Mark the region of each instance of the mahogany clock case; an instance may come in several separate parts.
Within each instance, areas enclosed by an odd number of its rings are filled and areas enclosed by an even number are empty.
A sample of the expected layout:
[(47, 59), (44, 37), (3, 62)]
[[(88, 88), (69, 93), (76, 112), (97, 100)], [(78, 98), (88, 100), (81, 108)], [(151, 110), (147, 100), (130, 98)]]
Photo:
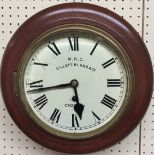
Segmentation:
[[(7, 108), (9, 112), (13, 119), (22, 131), (34, 140), (44, 146), (52, 149), (58, 151), (70, 153), (87, 153), (97, 151), (112, 145), (119, 141), (130, 133), (136, 126), (140, 121), (144, 115), (149, 105), (152, 94), (153, 84), (153, 73), (152, 66), (149, 54), (146, 47), (138, 34), (132, 26), (119, 16), (112, 12), (104, 8), (98, 6), (82, 3), (69, 3), (55, 6), (48, 8), (36, 14), (29, 19), (18, 29), (10, 40), (7, 46), (2, 60), (1, 69), (1, 86), (3, 98)], [(61, 138), (50, 133), (44, 130), (35, 123), (28, 114), (24, 108), (20, 96), (17, 95), (15, 89), (15, 74), (18, 69), (21, 59), (25, 52), (29, 46), (38, 36), (52, 28), (67, 24), (82, 24), (92, 26), (104, 31), (110, 35), (118, 41), (120, 45), (124, 48), (131, 62), (133, 70), (134, 80), (134, 85), (132, 98), (130, 101), (129, 105), (124, 114), (117, 122), (116, 124), (104, 132), (99, 135), (92, 137), (84, 139), (72, 140), (65, 138)]]

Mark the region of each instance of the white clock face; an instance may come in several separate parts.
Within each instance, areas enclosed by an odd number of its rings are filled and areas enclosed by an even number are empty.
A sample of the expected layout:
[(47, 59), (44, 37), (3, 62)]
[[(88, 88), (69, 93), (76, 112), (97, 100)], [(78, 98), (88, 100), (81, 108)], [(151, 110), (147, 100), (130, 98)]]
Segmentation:
[(127, 92), (128, 83), (126, 70), (117, 52), (116, 48), (112, 47), (111, 44), (93, 34), (94, 33), (82, 32), (73, 30), (68, 33), (64, 33), (50, 37), (33, 50), (33, 52), (26, 63), (23, 75), (23, 88), (26, 100), (32, 112), (39, 120), (39, 124), (43, 124), (49, 128), (54, 129), (55, 134), (60, 131), (64, 133), (75, 134), (92, 132), (104, 126), (114, 118), (115, 118), (124, 103)]

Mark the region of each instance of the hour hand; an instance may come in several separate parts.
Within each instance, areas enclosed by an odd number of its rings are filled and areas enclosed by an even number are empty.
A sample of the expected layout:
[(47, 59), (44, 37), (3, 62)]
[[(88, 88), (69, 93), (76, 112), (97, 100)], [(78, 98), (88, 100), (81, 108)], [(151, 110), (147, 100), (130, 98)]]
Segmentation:
[(80, 119), (82, 119), (83, 109), (84, 111), (84, 105), (80, 103), (79, 104), (79, 99), (77, 91), (78, 81), (76, 80), (72, 80), (71, 83), (71, 85), (74, 90), (75, 96), (73, 98), (74, 100), (73, 101), (77, 103), (74, 105), (74, 111), (76, 112)]
[(71, 84), (69, 83), (65, 83), (67, 84), (61, 84), (59, 85), (46, 87), (34, 89), (33, 90), (29, 90), (26, 92), (31, 93), (35, 93), (45, 91), (58, 89), (62, 89), (66, 88), (71, 87)]
[(74, 107), (74, 111), (76, 112), (80, 119), (82, 119), (83, 109), (84, 111), (84, 105), (83, 105), (79, 103), (77, 104), (75, 104)]

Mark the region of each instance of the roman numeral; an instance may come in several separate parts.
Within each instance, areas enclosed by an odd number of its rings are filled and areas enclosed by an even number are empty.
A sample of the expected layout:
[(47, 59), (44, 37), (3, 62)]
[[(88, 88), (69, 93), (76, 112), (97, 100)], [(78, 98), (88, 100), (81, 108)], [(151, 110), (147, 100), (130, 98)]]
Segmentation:
[(48, 100), (45, 94), (41, 96), (34, 100), (35, 106), (33, 107), (38, 107), (40, 111), (42, 108), (43, 108), (48, 101)]
[(103, 64), (102, 65), (104, 69), (113, 64), (114, 62), (115, 64), (115, 60), (118, 58), (112, 58)]
[(52, 45), (48, 45), (48, 48), (57, 56), (61, 54), (58, 48), (54, 42), (49, 43)]
[(56, 122), (57, 124), (59, 121), (59, 120), (61, 113), (58, 109), (55, 108), (55, 109), (52, 114), (50, 118), (51, 120)]
[(92, 111), (93, 116), (95, 120), (95, 122), (98, 121), (102, 120), (98, 117), (100, 116), (96, 116), (98, 115), (96, 114)]
[(72, 114), (72, 127), (79, 127), (79, 125), (77, 117), (75, 114)]
[(101, 102), (103, 104), (108, 107), (112, 109), (115, 105), (116, 101), (116, 100), (111, 97), (107, 95), (106, 94)]
[(96, 49), (98, 44), (99, 44), (99, 40), (94, 46), (90, 54), (91, 56), (95, 50)]
[(68, 37), (69, 43), (72, 51), (79, 51), (79, 40), (77, 36), (76, 38), (73, 34), (73, 37)]
[(44, 66), (48, 66), (48, 64), (42, 63), (34, 62), (34, 65), (39, 65)]
[(122, 82), (121, 81), (120, 79), (107, 79), (107, 87), (120, 87)]
[(40, 80), (36, 81), (30, 83), (30, 88), (38, 88), (43, 87), (43, 84), (40, 84), (44, 81), (43, 80)]

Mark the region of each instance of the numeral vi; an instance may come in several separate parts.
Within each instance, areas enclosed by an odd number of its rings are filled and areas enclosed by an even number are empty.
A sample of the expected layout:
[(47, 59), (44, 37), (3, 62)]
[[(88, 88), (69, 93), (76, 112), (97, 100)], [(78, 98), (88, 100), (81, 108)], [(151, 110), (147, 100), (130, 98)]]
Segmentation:
[(79, 127), (79, 124), (77, 116), (74, 114), (72, 114), (72, 127)]

